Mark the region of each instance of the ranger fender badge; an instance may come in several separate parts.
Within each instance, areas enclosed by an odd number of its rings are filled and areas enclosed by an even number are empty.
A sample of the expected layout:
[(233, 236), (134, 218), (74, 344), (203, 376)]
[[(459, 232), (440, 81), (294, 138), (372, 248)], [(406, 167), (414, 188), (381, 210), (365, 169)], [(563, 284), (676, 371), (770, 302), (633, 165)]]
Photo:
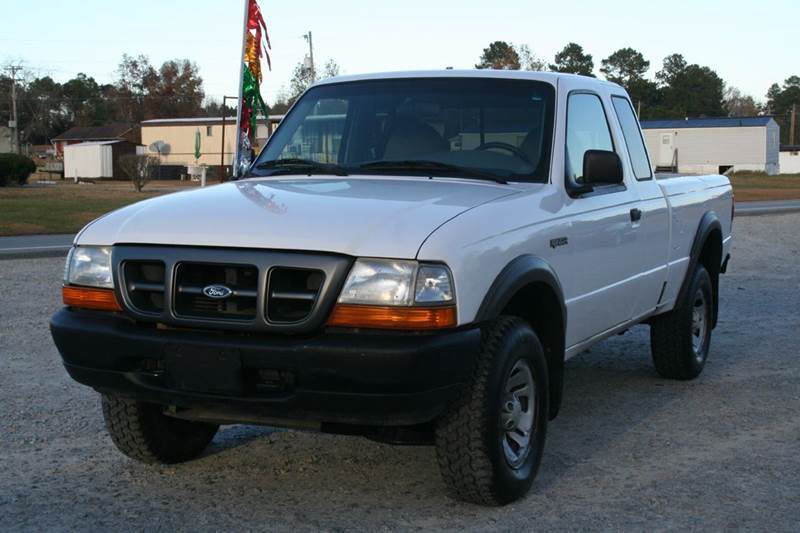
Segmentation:
[(568, 238), (566, 237), (558, 237), (560, 238), (555, 238), (550, 240), (550, 247), (553, 249), (558, 248), (556, 247), (564, 246), (568, 244)]
[(214, 299), (224, 299), (229, 297), (233, 292), (231, 289), (223, 285), (210, 285), (202, 288), (202, 293), (209, 298)]

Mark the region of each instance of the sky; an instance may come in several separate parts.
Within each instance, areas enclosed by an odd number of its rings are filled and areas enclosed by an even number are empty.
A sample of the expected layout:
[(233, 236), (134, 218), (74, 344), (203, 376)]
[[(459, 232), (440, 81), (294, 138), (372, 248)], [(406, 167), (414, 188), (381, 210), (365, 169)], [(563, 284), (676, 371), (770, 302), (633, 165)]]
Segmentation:
[[(473, 68), (484, 48), (497, 39), (530, 46), (535, 54), (548, 62), (568, 42), (575, 41), (593, 55), (597, 74), (601, 60), (623, 46), (636, 48), (652, 63), (648, 76), (652, 78), (666, 55), (681, 52), (688, 62), (711, 67), (729, 84), (762, 101), (770, 85), (800, 73), (796, 39), (800, 17), (799, 0), (722, 1), (715, 0), (655, 2), (627, 0), (542, 2), (538, 0), (460, 1), (406, 0), (399, 2), (352, 0), (329, 1), (315, 0), (293, 1), (259, 0), (271, 35), (273, 71), (265, 74), (262, 93), (271, 104), (309, 48), (302, 34), (312, 31), (318, 69), (328, 59), (335, 59), (344, 74), (383, 71), (453, 68)], [(244, 0), (139, 0), (135, 2), (112, 2), (108, 0), (0, 0), (0, 66), (20, 62), (35, 76), (49, 75), (62, 83), (82, 71), (102, 83), (112, 82), (122, 55), (147, 55), (155, 66), (168, 59), (187, 58), (198, 63), (207, 97), (220, 100), (223, 95), (237, 94)]]

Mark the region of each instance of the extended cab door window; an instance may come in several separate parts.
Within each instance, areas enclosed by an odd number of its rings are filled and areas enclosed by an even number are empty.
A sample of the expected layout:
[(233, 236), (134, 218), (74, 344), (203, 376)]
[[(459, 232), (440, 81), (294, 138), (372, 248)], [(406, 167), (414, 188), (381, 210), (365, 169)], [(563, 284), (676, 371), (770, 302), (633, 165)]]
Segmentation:
[(585, 152), (589, 150), (598, 150), (613, 151), (614, 148), (609, 126), (601, 100), (595, 93), (571, 93), (568, 98), (567, 117), (565, 170), (567, 179), (574, 185), (581, 185), (583, 181), (583, 162)]
[(613, 96), (612, 100), (615, 111), (619, 121), (631, 161), (635, 177), (638, 180), (650, 179), (652, 176), (652, 170), (636, 116), (628, 99), (618, 96)]

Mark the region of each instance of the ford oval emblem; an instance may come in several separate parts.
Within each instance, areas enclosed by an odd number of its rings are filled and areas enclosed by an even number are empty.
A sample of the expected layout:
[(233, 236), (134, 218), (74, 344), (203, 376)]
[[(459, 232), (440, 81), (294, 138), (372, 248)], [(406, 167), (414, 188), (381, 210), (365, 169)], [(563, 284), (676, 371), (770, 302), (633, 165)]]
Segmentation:
[(202, 293), (209, 298), (214, 299), (224, 299), (229, 297), (233, 292), (231, 289), (226, 286), (222, 285), (210, 285), (202, 288)]

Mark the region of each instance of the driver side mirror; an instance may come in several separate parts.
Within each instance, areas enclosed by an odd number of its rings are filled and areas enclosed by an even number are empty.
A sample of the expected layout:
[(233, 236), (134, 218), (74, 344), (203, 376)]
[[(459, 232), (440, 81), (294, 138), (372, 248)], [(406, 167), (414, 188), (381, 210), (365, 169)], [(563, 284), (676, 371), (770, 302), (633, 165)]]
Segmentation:
[(615, 184), (623, 184), (623, 171), (620, 157), (614, 151), (596, 150), (588, 150), (584, 153), (583, 166), (583, 180), (586, 185)]

